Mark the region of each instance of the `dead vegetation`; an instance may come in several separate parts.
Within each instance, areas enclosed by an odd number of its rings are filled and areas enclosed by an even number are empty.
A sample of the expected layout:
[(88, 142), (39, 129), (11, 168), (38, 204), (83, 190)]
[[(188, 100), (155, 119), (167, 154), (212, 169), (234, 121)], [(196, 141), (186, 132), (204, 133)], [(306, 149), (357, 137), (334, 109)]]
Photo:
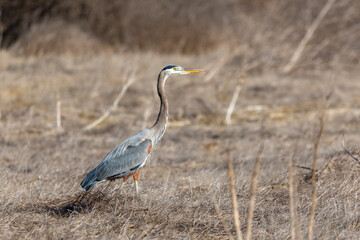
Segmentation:
[[(41, 1), (27, 1), (24, 6), (35, 9), (29, 12), (27, 25), (21, 9), (11, 18), (2, 10), (3, 24), (6, 30), (3, 45), (12, 43), (11, 47), (0, 51), (0, 195), (0, 239), (9, 239), (230, 239), (242, 236), (247, 239), (310, 239), (312, 234), (314, 239), (360, 239), (360, 170), (358, 145), (360, 106), (358, 72), (359, 56), (358, 3), (353, 1), (335, 1), (312, 35), (290, 72), (284, 76), (283, 70), (311, 25), (327, 1), (267, 1), (245, 1), (224, 1), (218, 8), (213, 1), (206, 7), (203, 0), (193, 4), (196, 10), (175, 12), (179, 6), (185, 7), (181, 1), (174, 1), (173, 5), (160, 1), (146, 3), (146, 7), (136, 9), (136, 5), (145, 1), (111, 1), (96, 8), (98, 1), (90, 1), (79, 9), (73, 6), (84, 2), (50, 1), (43, 13)], [(140, 175), (140, 197), (136, 198), (133, 184), (126, 185), (119, 198), (115, 215), (114, 207), (119, 181), (100, 184), (90, 193), (80, 191), (80, 181), (111, 149), (140, 128), (151, 125), (156, 117), (159, 105), (155, 84), (158, 71), (168, 63), (209, 69), (206, 74), (168, 80), (167, 87), (170, 107), (168, 131)], [(9, 27), (16, 19), (23, 23), (18, 36)], [(169, 32), (169, 38), (160, 38), (147, 32), (146, 28), (155, 33)], [(113, 22), (116, 18), (127, 22), (121, 29)], [(217, 24), (201, 33), (206, 26), (210, 18)], [(332, 94), (325, 109), (323, 100), (331, 89)], [(120, 17), (122, 4), (132, 10)], [(105, 22), (114, 23), (116, 31), (112, 33)], [(228, 13), (223, 24), (217, 13)], [(175, 41), (179, 44), (173, 52), (169, 47)], [(319, 125), (319, 115), (323, 110), (325, 118)], [(151, 22), (162, 25), (157, 29), (152, 28)], [(174, 29), (180, 29), (181, 37), (175, 34)], [(103, 18), (105, 8), (110, 18)], [(212, 35), (214, 30), (224, 36)], [(13, 11), (19, 2), (13, 1)], [(193, 51), (202, 53), (183, 55)], [(343, 133), (347, 142), (342, 144)], [(232, 156), (226, 156), (229, 148)]]
[[(1, 46), (10, 47), (20, 40), (18, 47), (25, 53), (35, 55), (54, 52), (60, 54), (74, 51), (76, 57), (79, 53), (98, 52), (100, 47), (116, 49), (155, 51), (161, 53), (181, 53), (192, 54), (207, 53), (222, 49), (221, 55), (225, 58), (225, 64), (231, 65), (244, 72), (252, 74), (275, 69), (280, 71), (302, 73), (331, 69), (338, 71), (359, 64), (360, 38), (359, 16), (360, 2), (350, 0), (338, 1), (284, 0), (237, 0), (227, 0), (219, 2), (215, 0), (177, 0), (173, 1), (139, 0), (130, 1), (124, 0), (83, 0), (79, 1), (45, 0), (31, 0), (24, 3), (20, 0), (4, 0), (2, 6), (2, 21), (3, 29)], [(74, 31), (79, 35), (79, 43), (74, 40)], [(59, 19), (66, 22), (69, 26), (59, 25)], [(70, 37), (64, 39), (64, 35)], [(215, 66), (219, 65), (217, 60)]]
[[(71, 238), (175, 238), (222, 239), (229, 236), (221, 219), (228, 223), (229, 231), (235, 237), (231, 197), (227, 174), (226, 157), (223, 153), (231, 142), (235, 187), (242, 234), (246, 233), (252, 178), (258, 143), (266, 142), (258, 176), (251, 234), (253, 239), (287, 238), (291, 235), (287, 162), (290, 155), (295, 151), (293, 159), (294, 166), (296, 207), (301, 237), (306, 238), (311, 206), (311, 170), (313, 147), (318, 129), (318, 113), (322, 108), (322, 98), (317, 96), (323, 88), (323, 78), (301, 78), (273, 76), (248, 77), (232, 115), (232, 125), (227, 125), (217, 119), (224, 119), (235, 85), (223, 85), (224, 90), (231, 95), (226, 98), (212, 97), (217, 95), (216, 87), (223, 79), (215, 77), (207, 85), (200, 76), (170, 80), (167, 85), (170, 107), (170, 121), (169, 128), (161, 144), (140, 176), (140, 199), (135, 198), (134, 186), (127, 184), (119, 199), (117, 215), (112, 214), (118, 182), (102, 184), (88, 194), (81, 192), (79, 183), (86, 172), (96, 165), (109, 150), (144, 125), (148, 127), (157, 116), (158, 100), (153, 90), (157, 72), (168, 61), (187, 66), (206, 65), (207, 58), (185, 57), (177, 55), (136, 54), (100, 55), (81, 61), (66, 57), (20, 58), (1, 52), (7, 63), (2, 66), (0, 97), (1, 101), (1, 179), (3, 183), (1, 191), (1, 238), (40, 238), (45, 236)], [(319, 145), (316, 189), (317, 203), (314, 218), (314, 238), (326, 239), (333, 235), (342, 238), (357, 238), (359, 231), (358, 201), (359, 189), (359, 163), (341, 149), (341, 132), (345, 132), (347, 148), (357, 158), (358, 151), (351, 147), (357, 144), (357, 111), (353, 111), (360, 103), (356, 97), (360, 87), (350, 75), (334, 83), (322, 139)], [(137, 62), (142, 70), (135, 73), (136, 81), (126, 92), (118, 105), (104, 121), (90, 131), (82, 131), (83, 127), (95, 120), (113, 103), (126, 82), (119, 80), (130, 62)], [(207, 111), (203, 105), (216, 106), (215, 99), (222, 99), (218, 115)], [(61, 98), (61, 124), (63, 131), (58, 131), (57, 100)], [(220, 218), (214, 205), (213, 195), (219, 208)], [(270, 105), (267, 96), (274, 100)], [(143, 114), (149, 109), (148, 118)]]
[(28, 32), (24, 33), (19, 41), (13, 44), (11, 48), (15, 54), (26, 56), (30, 56), (34, 55), (39, 56), (52, 54), (57, 56), (61, 55), (80, 56), (84, 56), (93, 55), (110, 50), (110, 46), (103, 43), (99, 40), (95, 38), (90, 34), (85, 32), (78, 26), (65, 22), (60, 19), (53, 20), (32, 25)]

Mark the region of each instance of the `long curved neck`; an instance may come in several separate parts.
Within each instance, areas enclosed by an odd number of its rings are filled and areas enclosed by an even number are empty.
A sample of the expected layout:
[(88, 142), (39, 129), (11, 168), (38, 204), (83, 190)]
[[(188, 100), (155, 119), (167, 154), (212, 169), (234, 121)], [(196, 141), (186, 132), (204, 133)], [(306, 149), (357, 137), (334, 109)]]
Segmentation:
[(162, 73), (160, 73), (158, 77), (157, 88), (158, 93), (160, 100), (160, 110), (157, 119), (155, 123), (152, 127), (156, 134), (156, 143), (160, 140), (164, 133), (165, 132), (168, 119), (168, 101), (165, 92), (165, 83), (168, 76), (166, 76)]

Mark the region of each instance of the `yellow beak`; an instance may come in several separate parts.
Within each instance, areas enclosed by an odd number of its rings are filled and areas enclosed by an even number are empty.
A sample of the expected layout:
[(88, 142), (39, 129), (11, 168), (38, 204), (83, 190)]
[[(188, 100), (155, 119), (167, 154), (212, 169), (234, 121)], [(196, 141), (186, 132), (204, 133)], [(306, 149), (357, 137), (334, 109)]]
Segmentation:
[(196, 69), (188, 68), (184, 68), (184, 71), (188, 73), (194, 73), (203, 72), (206, 70), (200, 69)]

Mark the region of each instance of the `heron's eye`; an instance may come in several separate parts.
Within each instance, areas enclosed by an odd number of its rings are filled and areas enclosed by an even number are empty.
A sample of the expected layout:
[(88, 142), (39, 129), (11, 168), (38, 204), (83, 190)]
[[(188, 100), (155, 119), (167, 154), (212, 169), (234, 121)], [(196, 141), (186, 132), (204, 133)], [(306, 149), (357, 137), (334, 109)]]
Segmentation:
[(173, 70), (176, 70), (176, 67), (174, 67)]

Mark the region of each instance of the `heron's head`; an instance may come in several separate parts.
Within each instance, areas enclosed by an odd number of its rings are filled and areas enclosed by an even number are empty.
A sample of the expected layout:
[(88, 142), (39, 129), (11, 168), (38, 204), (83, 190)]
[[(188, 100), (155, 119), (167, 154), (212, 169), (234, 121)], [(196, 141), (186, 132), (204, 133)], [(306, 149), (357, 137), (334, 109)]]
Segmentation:
[(167, 76), (178, 75), (183, 75), (193, 73), (201, 72), (205, 71), (201, 69), (185, 68), (181, 67), (182, 66), (173, 65), (169, 65), (167, 66), (160, 72)]

